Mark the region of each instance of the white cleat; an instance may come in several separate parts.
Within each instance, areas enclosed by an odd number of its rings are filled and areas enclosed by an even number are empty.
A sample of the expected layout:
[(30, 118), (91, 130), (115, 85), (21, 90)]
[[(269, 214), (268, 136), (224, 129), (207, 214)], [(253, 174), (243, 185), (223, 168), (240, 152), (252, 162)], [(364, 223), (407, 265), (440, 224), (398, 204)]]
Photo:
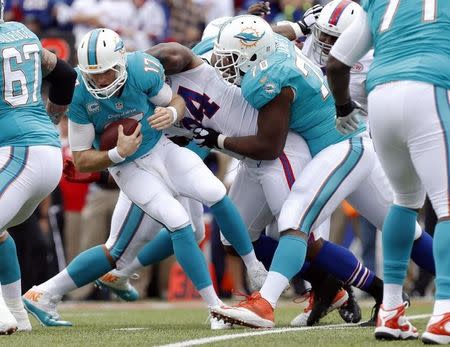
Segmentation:
[(17, 330), (18, 326), (17, 321), (9, 310), (6, 304), (1, 296), (0, 297), (0, 335), (9, 335), (13, 333)]
[(17, 331), (22, 332), (29, 332), (33, 329), (32, 328), (28, 315), (28, 314), (24, 307), (22, 299), (15, 300), (11, 300), (5, 299), (5, 302), (10, 311), (16, 320), (17, 322), (18, 327)]
[(450, 313), (446, 313), (441, 315), (433, 315), (430, 319), (427, 326), (426, 331), (422, 334), (421, 339), (425, 344), (438, 344), (445, 345), (450, 344)]
[(210, 319), (210, 326), (211, 330), (225, 330), (232, 329), (233, 327), (233, 325), (229, 323), (225, 323), (223, 320), (210, 316), (209, 321)]
[(401, 340), (418, 339), (418, 334), (417, 329), (409, 322), (405, 314), (405, 311), (407, 304), (403, 304), (391, 310), (385, 310), (381, 304), (381, 306), (378, 315), (375, 331), (375, 335), (376, 339), (397, 340)]
[(258, 262), (258, 265), (247, 270), (248, 282), (248, 284), (250, 292), (259, 291), (262, 287), (267, 276), (268, 272), (264, 266), (262, 262)]
[(99, 287), (107, 287), (120, 298), (126, 301), (135, 301), (139, 298), (139, 294), (133, 285), (132, 286), (129, 280), (130, 278), (135, 279), (139, 277), (136, 273), (130, 277), (125, 276), (121, 276), (113, 270), (95, 281), (95, 284)]

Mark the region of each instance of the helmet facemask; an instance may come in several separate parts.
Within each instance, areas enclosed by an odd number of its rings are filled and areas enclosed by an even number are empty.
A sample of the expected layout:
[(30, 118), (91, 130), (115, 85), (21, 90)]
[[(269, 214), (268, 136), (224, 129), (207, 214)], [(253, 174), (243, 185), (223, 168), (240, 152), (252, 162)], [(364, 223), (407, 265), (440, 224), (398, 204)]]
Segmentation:
[[(90, 72), (90, 73), (80, 69), (82, 73), (83, 80), (85, 84), (87, 89), (95, 98), (100, 99), (108, 99), (120, 90), (120, 89), (125, 83), (127, 79), (127, 73), (126, 66), (121, 64), (117, 65), (104, 71), (99, 72), (95, 73)], [(105, 87), (101, 87), (97, 86), (92, 76), (93, 75), (105, 72), (109, 70), (113, 70), (116, 76), (113, 82)]]
[(214, 66), (224, 80), (229, 83), (234, 84), (239, 86), (241, 84), (243, 71), (240, 70), (245, 64), (247, 59), (245, 59), (242, 53), (238, 50), (226, 50), (219, 48), (217, 44), (216, 45), (214, 52), (216, 59)]
[[(327, 64), (329, 53), (335, 42), (339, 36), (334, 33), (327, 32), (321, 29), (318, 25), (314, 25), (312, 30), (313, 42), (312, 41), (313, 49), (313, 54), (316, 62), (323, 66)], [(333, 43), (325, 42), (324, 40), (324, 36), (335, 38)]]

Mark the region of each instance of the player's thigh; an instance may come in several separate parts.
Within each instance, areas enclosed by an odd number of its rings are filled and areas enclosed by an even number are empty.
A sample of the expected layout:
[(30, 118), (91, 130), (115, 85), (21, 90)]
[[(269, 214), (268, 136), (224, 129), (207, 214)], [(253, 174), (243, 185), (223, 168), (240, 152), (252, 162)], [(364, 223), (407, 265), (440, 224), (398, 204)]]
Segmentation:
[(222, 182), (218, 179), (204, 163), (199, 156), (187, 148), (181, 147), (168, 140), (170, 142), (165, 146), (164, 157), (164, 161), (167, 172), (170, 176), (170, 180), (179, 194), (194, 199), (203, 203), (209, 207), (221, 200), (226, 195), (226, 189)]
[(411, 129), (408, 140), (412, 161), (429, 197), (438, 218), (450, 217), (450, 163), (450, 91), (442, 88), (435, 87), (429, 84), (421, 83), (415, 83), (410, 86), (411, 99), (417, 100), (415, 105), (408, 105), (406, 114), (410, 119), (410, 124), (418, 124)]
[[(249, 232), (250, 238), (252, 241), (256, 241), (264, 230), (267, 224), (271, 222), (273, 218), (266, 199), (264, 192), (255, 172), (256, 168), (256, 163), (250, 163), (250, 161), (243, 162), (239, 166), (238, 172), (231, 186), (229, 194), (230, 198), (234, 203), (239, 211)], [(225, 245), (229, 245), (229, 243), (221, 234), (221, 240)], [(248, 164), (254, 164), (255, 167), (249, 167)]]
[(315, 156), (311, 162), (306, 166), (301, 175), (297, 178), (292, 190), (282, 208), (279, 219), (279, 228), (280, 232), (290, 229), (298, 230), (308, 233), (326, 220), (337, 207), (339, 203), (354, 191), (372, 169), (375, 154), (366, 138), (356, 137), (328, 147)]
[(23, 222), (30, 217), (40, 202), (54, 190), (59, 182), (62, 170), (62, 159), (60, 149), (56, 147), (46, 146), (34, 146), (32, 147), (2, 147), (0, 150), (0, 187), (0, 226), (2, 229), (17, 225)]
[[(405, 103), (415, 102), (409, 98), (403, 84), (391, 83), (379, 86), (370, 92), (368, 100), (369, 104), (369, 116), (372, 138), (379, 159), (383, 169), (391, 185), (394, 195), (393, 200), (395, 204), (411, 208), (420, 208), (423, 203), (425, 194), (423, 185), (416, 171), (416, 167), (413, 163), (408, 146), (408, 131), (418, 124), (411, 124), (409, 119), (405, 118)], [(427, 118), (426, 114), (421, 114), (422, 117)]]
[[(146, 166), (141, 163), (132, 162), (115, 167), (109, 169), (116, 182), (126, 196), (143, 210), (147, 214), (165, 226), (170, 230), (175, 230), (190, 224), (189, 216), (187, 212), (177, 199), (174, 198), (174, 193), (168, 186), (168, 184), (157, 170), (163, 167), (156, 156), (154, 164), (150, 163)], [(147, 156), (146, 161), (149, 160)]]
[(130, 263), (136, 256), (140, 249), (156, 235), (163, 226), (150, 217), (140, 208), (125, 196), (125, 194), (121, 193), (118, 200), (112, 217), (110, 234), (105, 244), (116, 264), (117, 268), (122, 268)]
[(373, 225), (377, 228), (381, 230), (388, 211), (393, 201), (393, 193), (390, 184), (377, 157), (374, 167), (370, 173), (356, 190), (348, 196), (346, 200), (364, 217)]

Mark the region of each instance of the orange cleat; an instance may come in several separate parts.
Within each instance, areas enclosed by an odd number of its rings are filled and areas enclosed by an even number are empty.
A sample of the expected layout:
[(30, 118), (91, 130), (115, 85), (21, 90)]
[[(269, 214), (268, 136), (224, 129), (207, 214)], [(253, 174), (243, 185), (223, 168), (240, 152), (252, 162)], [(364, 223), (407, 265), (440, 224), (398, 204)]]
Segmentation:
[(426, 344), (450, 344), (450, 313), (446, 313), (441, 315), (433, 315), (430, 319), (427, 326), (426, 330), (421, 337), (422, 341)]
[(262, 298), (259, 292), (255, 292), (235, 306), (225, 306), (227, 305), (211, 308), (211, 316), (224, 320), (227, 323), (255, 328), (270, 328), (274, 327), (274, 310), (270, 304), (266, 299)]

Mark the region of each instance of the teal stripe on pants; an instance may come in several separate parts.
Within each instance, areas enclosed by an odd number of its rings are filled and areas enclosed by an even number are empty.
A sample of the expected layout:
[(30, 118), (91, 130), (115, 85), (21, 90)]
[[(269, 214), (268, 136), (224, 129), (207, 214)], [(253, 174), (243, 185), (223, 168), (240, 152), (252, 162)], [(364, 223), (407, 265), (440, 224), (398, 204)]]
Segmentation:
[(362, 157), (364, 150), (362, 138), (353, 138), (349, 140), (350, 142), (350, 147), (346, 156), (342, 162), (334, 169), (332, 173), (328, 176), (313, 200), (299, 225), (299, 230), (309, 234), (313, 225), (330, 199), (343, 182), (356, 166)]
[(117, 239), (116, 241), (110, 250), (110, 254), (114, 259), (115, 261), (121, 257), (129, 245), (131, 241), (138, 229), (141, 223), (144, 216), (144, 212), (136, 205), (132, 204), (126, 217), (123, 223)]
[(26, 165), (29, 151), (28, 147), (12, 147), (11, 158), (8, 162), (2, 169), (0, 173), (0, 196), (4, 193), (11, 183), (14, 182), (24, 169)]

